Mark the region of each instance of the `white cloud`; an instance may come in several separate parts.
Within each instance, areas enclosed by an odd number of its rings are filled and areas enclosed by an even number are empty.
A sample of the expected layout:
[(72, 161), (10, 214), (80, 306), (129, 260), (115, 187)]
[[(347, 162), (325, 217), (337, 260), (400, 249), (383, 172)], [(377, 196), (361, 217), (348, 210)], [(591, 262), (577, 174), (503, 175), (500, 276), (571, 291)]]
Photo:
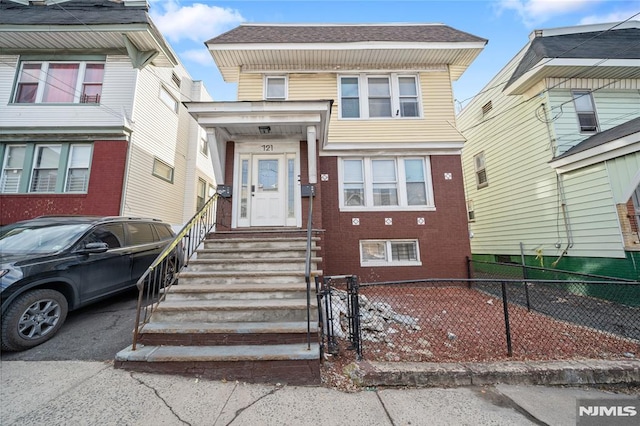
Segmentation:
[(151, 0), (150, 14), (153, 20), (165, 37), (174, 42), (186, 39), (202, 43), (232, 28), (245, 21), (239, 11), (232, 9), (206, 5), (202, 3), (194, 3), (182, 6), (177, 0)]
[(204, 46), (200, 49), (193, 49), (181, 52), (180, 56), (183, 60), (187, 60), (198, 64), (205, 65), (209, 66), (213, 64), (213, 60), (208, 50)]
[(633, 16), (632, 20), (640, 20), (639, 9), (635, 9), (633, 10), (613, 12), (608, 14), (598, 15), (591, 15), (584, 18), (580, 21), (580, 25), (585, 25), (601, 23), (608, 23), (621, 22), (627, 20)]
[(532, 26), (542, 23), (557, 16), (577, 12), (586, 8), (586, 7), (593, 6), (603, 0), (498, 0), (495, 4), (497, 13), (500, 14), (505, 11), (515, 11), (521, 18), (525, 25)]

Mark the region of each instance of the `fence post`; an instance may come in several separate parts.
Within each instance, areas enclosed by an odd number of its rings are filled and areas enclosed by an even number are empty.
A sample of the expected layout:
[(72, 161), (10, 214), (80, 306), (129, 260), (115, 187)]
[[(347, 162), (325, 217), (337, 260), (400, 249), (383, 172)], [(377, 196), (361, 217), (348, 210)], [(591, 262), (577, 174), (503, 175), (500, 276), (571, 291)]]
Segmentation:
[(506, 284), (503, 280), (501, 283), (502, 291), (503, 307), (505, 324), (505, 328), (507, 344), (508, 356), (511, 357), (512, 355), (512, 347), (510, 326), (508, 310), (507, 291)]
[[(467, 277), (470, 280), (472, 279), (471, 262), (471, 258), (468, 256), (466, 256)], [(472, 285), (471, 281), (469, 281), (468, 282), (468, 288), (471, 289)]]
[(523, 281), (525, 292), (526, 302), (527, 308), (530, 313), (531, 310), (529, 292), (529, 284), (527, 281), (528, 278), (526, 262), (525, 263), (524, 247), (522, 242), (520, 242), (521, 260), (523, 272)]
[(350, 313), (349, 324), (351, 341), (356, 352), (358, 361), (362, 359), (361, 335), (361, 329), (359, 309), (359, 288), (357, 276), (353, 275), (347, 278), (348, 300), (348, 309)]

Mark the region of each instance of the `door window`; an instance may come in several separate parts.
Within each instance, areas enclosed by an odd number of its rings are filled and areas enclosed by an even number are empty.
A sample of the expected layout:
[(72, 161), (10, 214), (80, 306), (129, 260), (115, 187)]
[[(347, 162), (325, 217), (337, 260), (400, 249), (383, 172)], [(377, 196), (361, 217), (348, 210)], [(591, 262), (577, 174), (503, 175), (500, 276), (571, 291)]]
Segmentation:
[(258, 188), (263, 191), (276, 191), (278, 188), (278, 160), (273, 159), (263, 160), (258, 160)]
[(83, 245), (88, 244), (86, 243), (101, 242), (106, 243), (110, 249), (122, 247), (125, 245), (124, 230), (122, 224), (109, 224), (105, 225), (101, 225), (97, 227), (86, 237)]
[(147, 223), (129, 223), (127, 224), (129, 240), (128, 238), (129, 245), (139, 245), (151, 243), (157, 239), (154, 234), (151, 224)]

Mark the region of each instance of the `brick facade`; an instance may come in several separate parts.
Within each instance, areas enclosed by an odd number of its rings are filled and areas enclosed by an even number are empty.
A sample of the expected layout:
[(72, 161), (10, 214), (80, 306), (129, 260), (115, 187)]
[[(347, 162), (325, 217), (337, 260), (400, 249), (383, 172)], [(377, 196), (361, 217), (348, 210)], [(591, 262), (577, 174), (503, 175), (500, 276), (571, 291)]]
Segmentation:
[[(431, 156), (431, 165), (436, 211), (339, 212), (338, 187), (338, 170), (336, 157), (322, 157), (319, 170), (319, 174), (328, 174), (329, 181), (321, 182), (322, 202), (322, 221), (326, 231), (324, 241), (324, 273), (328, 275), (357, 274), (361, 282), (368, 282), (431, 278), (467, 278), (466, 257), (470, 255), (470, 250), (460, 156)], [(363, 239), (418, 239), (422, 266), (382, 267), (360, 267), (359, 241)], [(447, 181), (444, 177), (444, 173), (452, 173), (452, 179)], [(352, 225), (352, 218), (359, 218), (359, 225)], [(385, 218), (392, 218), (392, 225), (385, 225)], [(418, 225), (418, 218), (424, 218), (424, 225)]]
[(119, 215), (125, 174), (128, 145), (128, 141), (95, 141), (93, 145), (93, 153), (88, 190), (86, 194), (4, 194), (0, 196), (0, 224), (7, 224), (44, 215)]

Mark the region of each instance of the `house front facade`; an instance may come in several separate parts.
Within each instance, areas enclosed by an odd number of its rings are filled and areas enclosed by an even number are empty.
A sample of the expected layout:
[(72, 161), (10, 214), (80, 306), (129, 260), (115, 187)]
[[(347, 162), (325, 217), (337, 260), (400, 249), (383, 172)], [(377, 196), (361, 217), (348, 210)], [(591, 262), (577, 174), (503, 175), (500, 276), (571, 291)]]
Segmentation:
[(523, 255), (527, 264), (622, 278), (640, 279), (640, 237), (638, 230), (640, 183), (640, 63), (640, 21), (618, 23), (539, 30), (533, 32), (523, 48), (458, 116), (459, 128), (467, 140), (463, 154), (472, 253), (475, 259), (519, 263)]
[(172, 50), (150, 20), (147, 1), (80, 1), (30, 2), (1, 0), (0, 7), (0, 159), (2, 166), (0, 177), (0, 225), (44, 215), (119, 215), (153, 217), (175, 224), (182, 224), (192, 216), (212, 192), (215, 184), (206, 135), (186, 110), (181, 101), (211, 99), (202, 83), (193, 81)]
[(460, 155), (464, 139), (456, 129), (452, 85), (481, 51), (487, 40), (441, 25), (306, 25), (244, 24), (206, 43), (224, 79), (238, 86), (237, 102), (186, 103), (190, 113), (207, 132), (209, 143), (220, 161), (214, 165), (219, 192), (227, 198), (230, 208), (219, 214), (218, 230), (305, 229), (312, 201), (312, 225), (321, 242), (324, 275), (357, 274), (363, 282), (436, 277), (465, 277), (469, 247)]

